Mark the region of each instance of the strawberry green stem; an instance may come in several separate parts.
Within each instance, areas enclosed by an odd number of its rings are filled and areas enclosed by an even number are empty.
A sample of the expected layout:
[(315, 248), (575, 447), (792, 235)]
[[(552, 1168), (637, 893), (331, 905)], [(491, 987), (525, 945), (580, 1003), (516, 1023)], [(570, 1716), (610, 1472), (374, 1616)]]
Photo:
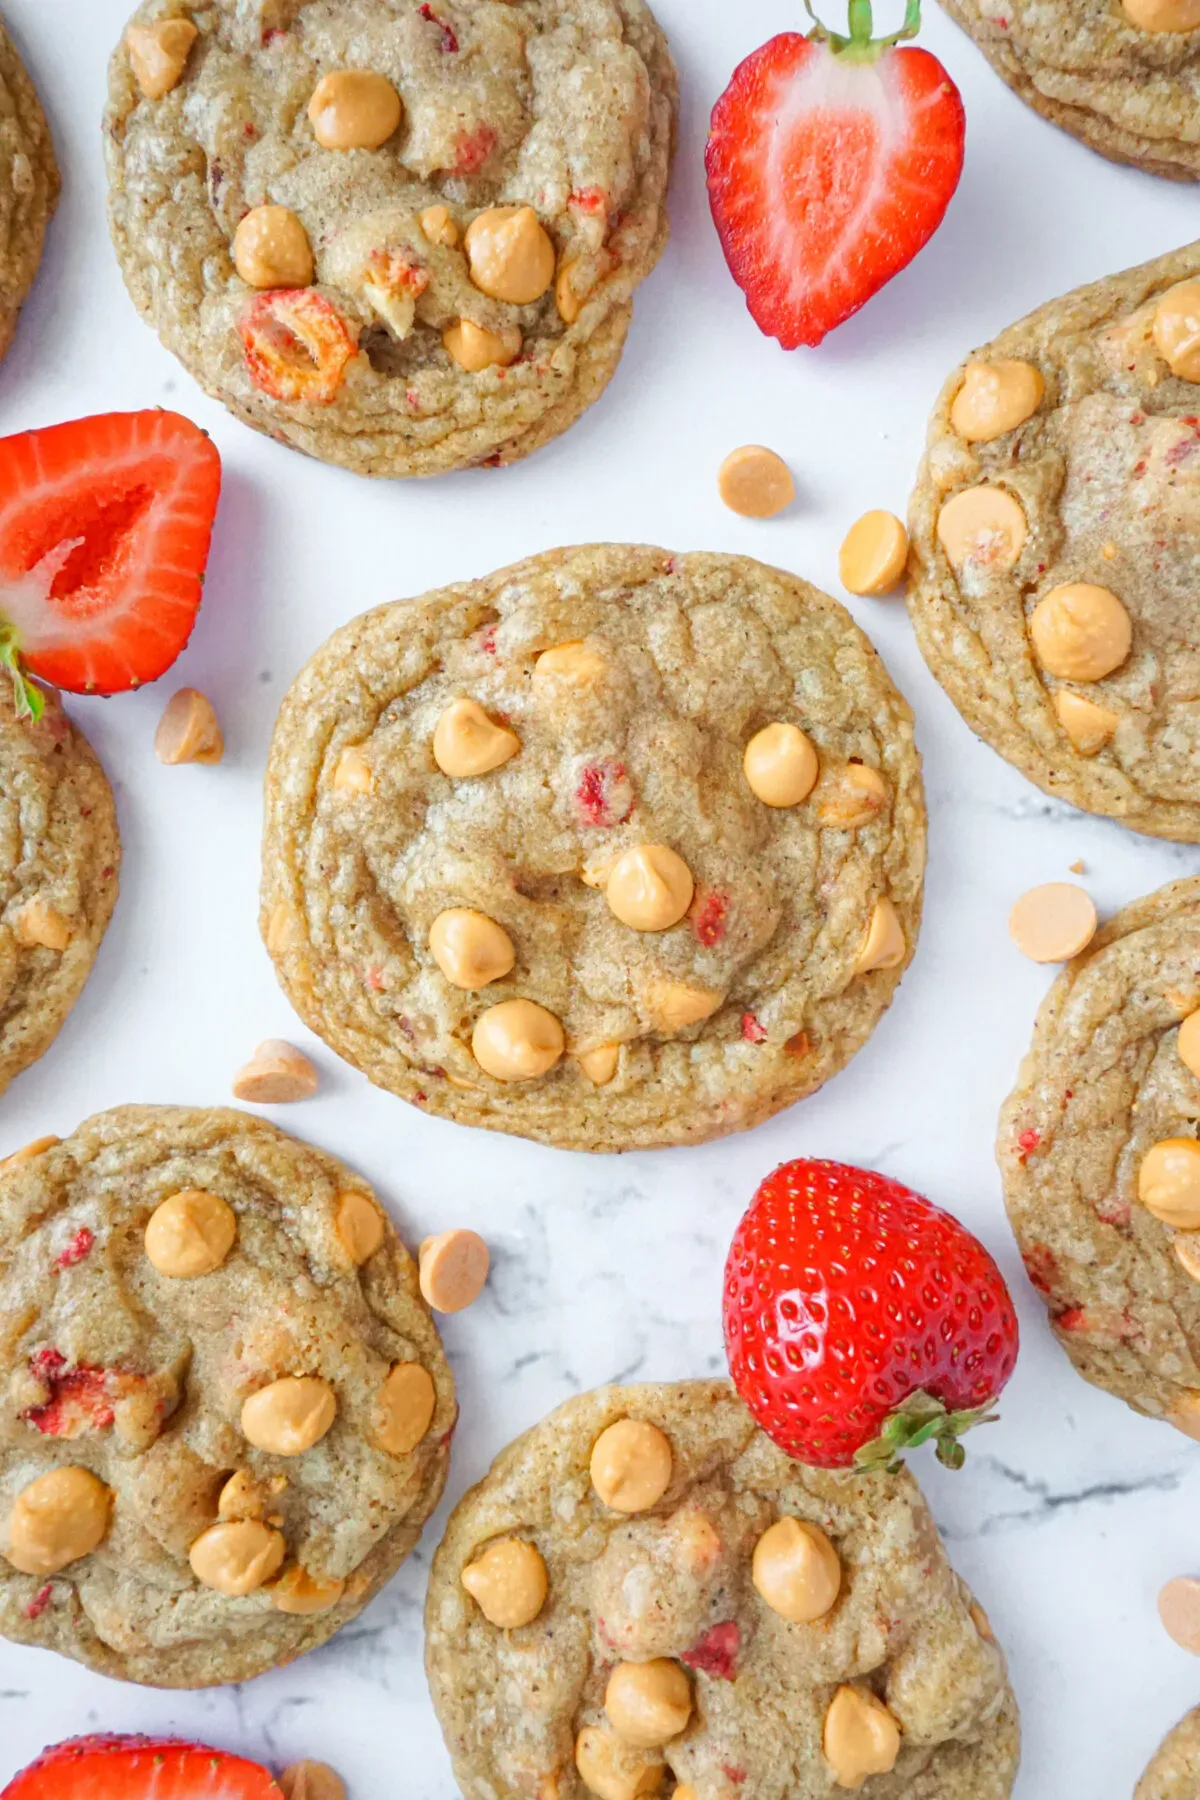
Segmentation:
[(835, 55), (846, 61), (864, 63), (875, 61), (886, 50), (905, 40), (915, 37), (919, 31), (921, 0), (907, 0), (903, 25), (895, 32), (876, 39), (873, 35), (874, 27), (872, 0), (848, 0), (848, 34), (835, 33), (823, 24), (813, 9), (812, 0), (805, 0), (805, 7), (815, 26), (809, 37), (826, 43)]
[(0, 670), (7, 669), (13, 683), (17, 719), (28, 719), (35, 723), (41, 719), (44, 711), (44, 697), (40, 688), (25, 675), (20, 665), (16, 640), (10, 627), (0, 621)]
[(994, 1422), (997, 1416), (986, 1407), (950, 1412), (943, 1402), (921, 1389), (911, 1394), (889, 1415), (878, 1438), (860, 1448), (855, 1457), (855, 1466), (864, 1469), (880, 1469), (894, 1473), (901, 1465), (901, 1453), (930, 1441), (935, 1443), (938, 1460), (950, 1469), (962, 1468), (966, 1453), (959, 1439), (964, 1433), (978, 1425)]

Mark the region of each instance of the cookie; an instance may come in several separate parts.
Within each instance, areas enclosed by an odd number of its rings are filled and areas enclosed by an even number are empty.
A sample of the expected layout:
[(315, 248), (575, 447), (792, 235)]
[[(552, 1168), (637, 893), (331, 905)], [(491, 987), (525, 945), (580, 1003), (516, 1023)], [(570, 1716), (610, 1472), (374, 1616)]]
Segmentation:
[(944, 8), (978, 45), (997, 74), (1036, 112), (1110, 159), (1177, 180), (1200, 179), (1200, 122), (1196, 113), (1200, 87), (1200, 8), (1191, 0), (1055, 0), (941, 0)]
[(752, 1125), (818, 1087), (860, 1048), (889, 1002), (914, 949), (921, 904), (926, 819), (911, 716), (871, 646), (840, 605), (797, 578), (746, 559), (621, 545), (552, 551), (486, 578), (374, 610), (336, 633), (299, 676), (281, 710), (268, 767), (261, 928), (286, 993), (309, 1026), (376, 1083), (439, 1115), (577, 1149), (610, 1150), (692, 1142)]
[(1121, 910), (1057, 979), (1039, 1012), (1032, 1045), (1001, 1115), (998, 1148), (1006, 1205), (1029, 1276), (1049, 1309), (1055, 1334), (1082, 1376), (1138, 1409), (1200, 1438), (1200, 1145), (1193, 1140), (1200, 1111), (1200, 981), (1200, 878), (1177, 881)]
[(453, 1514), (433, 1564), (426, 1613), (426, 1656), (431, 1695), (466, 1800), (618, 1800), (669, 1792), (677, 1799), (825, 1800), (861, 1784), (877, 1800), (999, 1800), (1010, 1793), (1018, 1762), (1018, 1720), (1001, 1653), (985, 1616), (950, 1565), (920, 1491), (910, 1475), (846, 1474), (807, 1468), (771, 1444), (723, 1381), (602, 1388), (571, 1400), (506, 1449)]
[(668, 233), (665, 199), (677, 116), (677, 80), (664, 37), (643, 0), (436, 0), (214, 0), (144, 0), (112, 62), (106, 127), (112, 235), (135, 304), (202, 386), (247, 423), (316, 457), (374, 477), (418, 476), (521, 458), (567, 429), (602, 392), (621, 357), (635, 289), (657, 262)]
[(103, 771), (82, 733), (68, 720), (54, 691), (47, 690), (41, 722), (16, 717), (11, 683), (0, 665), (0, 1094), (17, 1074), (42, 1055), (52, 1043), (87, 979), (117, 898), (120, 849), (113, 796)]
[(1078, 290), (1037, 310), (977, 352), (945, 383), (930, 425), (927, 451), (911, 505), (910, 615), (928, 664), (972, 729), (1047, 793), (1151, 835), (1200, 842), (1200, 717), (1195, 706), (1194, 541), (1200, 514), (1200, 243)]
[(14, 335), (19, 311), (31, 288), (41, 260), (45, 232), (59, 197), (60, 181), (50, 130), (34, 88), (0, 17), (0, 359), (7, 351)]
[(64, 1654), (110, 1676), (166, 1688), (239, 1682), (315, 1648), (355, 1617), (408, 1556), (444, 1485), (455, 1413), (454, 1387), (411, 1260), (365, 1182), (338, 1161), (236, 1110), (130, 1106), (94, 1116), (65, 1141), (32, 1146), (0, 1168), (0, 1379), (0, 1633)]
[(1200, 1789), (1200, 1707), (1188, 1714), (1169, 1732), (1145, 1771), (1135, 1791), (1134, 1800), (1194, 1800)]

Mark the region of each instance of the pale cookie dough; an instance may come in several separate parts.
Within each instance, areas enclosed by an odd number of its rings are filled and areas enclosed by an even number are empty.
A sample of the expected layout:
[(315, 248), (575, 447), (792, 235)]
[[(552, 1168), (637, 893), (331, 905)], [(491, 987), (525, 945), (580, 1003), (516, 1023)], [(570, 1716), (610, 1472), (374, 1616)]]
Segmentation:
[(1077, 0), (941, 0), (946, 11), (971, 36), (1001, 78), (1038, 113), (1110, 159), (1179, 180), (1200, 178), (1200, 29), (1179, 30), (1178, 25), (1200, 22), (1193, 0)]
[(59, 197), (60, 179), (49, 127), (32, 84), (0, 17), (0, 359), (8, 349), (15, 331), (19, 310), (33, 284), (41, 259), (45, 232)]
[(911, 504), (910, 614), (926, 661), (973, 730), (1047, 793), (1156, 836), (1200, 842), (1200, 656), (1195, 633), (1195, 570), (1200, 551), (1200, 356), (1194, 355), (1200, 290), (1180, 287), (1200, 277), (1199, 243), (1046, 304), (979, 351), (945, 383), (930, 425), (927, 452)]
[(1145, 1771), (1135, 1790), (1133, 1800), (1195, 1800), (1200, 1790), (1200, 1706), (1189, 1713), (1169, 1732)]
[[(982, 1612), (952, 1568), (912, 1476), (844, 1474), (807, 1469), (782, 1453), (759, 1431), (726, 1382), (690, 1382), (599, 1389), (568, 1402), (507, 1448), (455, 1510), (434, 1561), (426, 1613), (426, 1660), (433, 1701), (466, 1800), (626, 1800), (653, 1793), (685, 1800), (835, 1800), (852, 1768), (856, 1714), (877, 1709), (886, 1770), (866, 1777), (863, 1800), (1001, 1800), (1010, 1793), (1018, 1758), (1018, 1719), (1001, 1652)], [(668, 1483), (643, 1490), (638, 1511), (615, 1511), (592, 1485), (613, 1430), (629, 1435), (630, 1421), (668, 1457)], [(775, 1545), (779, 1520), (798, 1520), (829, 1566), (804, 1577), (803, 1543)], [(491, 1619), (519, 1597), (529, 1600), (522, 1622), (503, 1628)], [(814, 1604), (797, 1610), (790, 1569)], [(627, 1474), (642, 1453), (635, 1438), (622, 1457)]]
[(411, 1260), (361, 1176), (264, 1122), (232, 1110), (129, 1107), (94, 1116), (71, 1137), (0, 1171), (0, 1316), (4, 1402), (0, 1410), (0, 1633), (59, 1652), (115, 1677), (167, 1688), (239, 1682), (316, 1647), (356, 1616), (407, 1557), (443, 1488), (456, 1413), (453, 1384)]
[(0, 668), (0, 1090), (49, 1048), (87, 979), (117, 898), (120, 849), (114, 803), (109, 784), (90, 746), (64, 713), (56, 694), (47, 690), (41, 722), (17, 719), (8, 672)]
[(1048, 1306), (1054, 1331), (1081, 1375), (1150, 1416), (1166, 1419), (1192, 1436), (1200, 1436), (1200, 1148), (1195, 1138), (1200, 1111), (1200, 1080), (1180, 1055), (1188, 1040), (1180, 1025), (1200, 1010), (1200, 878), (1176, 882), (1118, 912), (1058, 978), (1040, 1010), (1032, 1044), (1000, 1119), (998, 1152), (1008, 1213), (1030, 1278)]
[[(280, 713), (268, 769), (261, 927), (285, 991), (309, 1026), (373, 1080), (434, 1113), (568, 1147), (604, 1151), (696, 1141), (752, 1125), (817, 1088), (861, 1047), (889, 1002), (915, 946), (921, 903), (926, 821), (910, 712), (844, 608), (801, 580), (746, 559), (621, 545), (551, 552), (487, 578), (372, 611), (336, 633), (298, 678)], [(773, 726), (763, 756), (743, 757)]]
[[(677, 117), (677, 78), (663, 36), (643, 0), (205, 0), (144, 0), (112, 62), (106, 129), (112, 235), (134, 303), (203, 387), (249, 424), (316, 457), (374, 477), (417, 476), (517, 460), (567, 429), (600, 394), (620, 361), (635, 289), (655, 265), (667, 238), (666, 192)], [(167, 90), (153, 98), (136, 79), (137, 36), (169, 21), (197, 28), (195, 42), (176, 44)]]

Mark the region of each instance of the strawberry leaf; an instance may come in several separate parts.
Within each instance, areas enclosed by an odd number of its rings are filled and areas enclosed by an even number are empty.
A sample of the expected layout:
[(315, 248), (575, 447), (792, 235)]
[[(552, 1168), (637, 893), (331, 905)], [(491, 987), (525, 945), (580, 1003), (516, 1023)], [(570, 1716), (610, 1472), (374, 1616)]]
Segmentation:
[(862, 1469), (881, 1469), (894, 1474), (901, 1466), (903, 1453), (933, 1440), (938, 1459), (947, 1468), (960, 1469), (965, 1461), (965, 1451), (959, 1440), (964, 1433), (978, 1425), (996, 1421), (997, 1416), (986, 1407), (950, 1412), (940, 1400), (923, 1390), (915, 1390), (887, 1418), (877, 1438), (862, 1446), (855, 1454), (855, 1466)]
[(45, 705), (44, 696), (40, 688), (26, 676), (21, 667), (16, 643), (11, 633), (0, 625), (0, 666), (7, 669), (11, 677), (14, 689), (15, 709), (18, 720), (27, 719), (36, 724), (42, 718)]

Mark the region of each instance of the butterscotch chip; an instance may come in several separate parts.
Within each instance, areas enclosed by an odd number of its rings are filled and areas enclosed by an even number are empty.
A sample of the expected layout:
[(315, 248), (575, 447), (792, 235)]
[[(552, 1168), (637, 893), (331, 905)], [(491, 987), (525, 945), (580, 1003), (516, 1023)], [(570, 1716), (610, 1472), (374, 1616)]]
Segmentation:
[(1093, 756), (1108, 744), (1120, 722), (1120, 716), (1108, 707), (1067, 690), (1058, 690), (1053, 697), (1053, 704), (1060, 724), (1075, 749), (1083, 756)]
[(466, 230), (464, 241), (472, 283), (490, 297), (515, 305), (525, 305), (537, 301), (547, 292), (554, 278), (556, 259), (554, 244), (531, 207), (502, 206), (490, 209), (476, 216)]
[(952, 405), (950, 419), (955, 430), (968, 442), (987, 442), (1012, 431), (1025, 422), (1038, 410), (1045, 392), (1044, 378), (1034, 364), (1014, 359), (999, 359), (993, 362), (969, 363), (964, 373), (963, 383)]
[(1030, 618), (1029, 629), (1035, 655), (1043, 668), (1056, 677), (1083, 682), (1097, 681), (1119, 669), (1129, 655), (1132, 639), (1132, 625), (1128, 611), (1118, 597), (1105, 587), (1087, 583), (1072, 583), (1054, 589), (1037, 604)]
[(1178, 1577), (1168, 1582), (1160, 1591), (1157, 1602), (1159, 1615), (1165, 1629), (1174, 1642), (1194, 1655), (1200, 1655), (1200, 1580), (1188, 1577)]
[(301, 1455), (321, 1440), (333, 1425), (337, 1412), (337, 1397), (331, 1385), (322, 1378), (311, 1376), (286, 1376), (257, 1391), (244, 1402), (241, 1412), (241, 1428), (248, 1441), (256, 1448), (273, 1455), (290, 1456)]
[(868, 1691), (845, 1683), (835, 1693), (825, 1717), (822, 1748), (839, 1787), (857, 1790), (868, 1776), (888, 1773), (894, 1768), (900, 1749), (900, 1731), (895, 1719), (885, 1706)]
[(270, 1587), (270, 1597), (273, 1605), (279, 1610), (292, 1616), (309, 1617), (328, 1612), (340, 1602), (347, 1588), (346, 1582), (340, 1578), (319, 1577), (311, 1574), (298, 1564), (292, 1564)]
[(1010, 492), (997, 486), (982, 485), (961, 491), (942, 507), (937, 519), (937, 537), (952, 567), (960, 571), (969, 568), (1002, 572), (1012, 568), (1019, 559), (1028, 534), (1027, 524), (1021, 506)]
[(288, 1766), (279, 1774), (279, 1786), (286, 1800), (346, 1800), (347, 1789), (340, 1776), (326, 1764), (309, 1761), (303, 1761)]
[(96, 1550), (108, 1531), (112, 1499), (109, 1489), (89, 1470), (72, 1465), (49, 1470), (21, 1489), (13, 1505), (7, 1528), (6, 1559), (22, 1573), (39, 1576), (52, 1575)]
[(1180, 1024), (1176, 1045), (1179, 1058), (1190, 1073), (1200, 1079), (1200, 1009), (1189, 1013)]
[(771, 1610), (793, 1623), (809, 1623), (826, 1615), (835, 1603), (842, 1584), (840, 1557), (823, 1529), (809, 1521), (787, 1516), (777, 1521), (760, 1537), (754, 1549), (752, 1571), (755, 1588)]
[(620, 1044), (604, 1044), (585, 1051), (576, 1052), (576, 1059), (584, 1075), (596, 1086), (605, 1086), (614, 1079), (619, 1064)]
[(503, 1538), (493, 1542), (462, 1571), (461, 1581), (490, 1623), (502, 1629), (517, 1629), (530, 1623), (538, 1616), (545, 1602), (548, 1590), (548, 1577), (545, 1563), (537, 1547), (519, 1538)]
[(233, 1247), (237, 1234), (237, 1220), (234, 1211), (222, 1197), (201, 1189), (184, 1189), (164, 1200), (155, 1210), (146, 1226), (144, 1242), (147, 1257), (160, 1274), (171, 1278), (194, 1279), (210, 1274), (222, 1266)]
[(451, 1313), (463, 1310), (477, 1299), (486, 1281), (490, 1264), (488, 1247), (482, 1237), (470, 1230), (457, 1229), (441, 1233), (424, 1241), (420, 1249), (419, 1264), (421, 1292), (429, 1305), (437, 1312)]
[(223, 734), (213, 706), (206, 696), (192, 688), (182, 688), (174, 694), (164, 710), (155, 734), (154, 746), (157, 759), (168, 766), (196, 762), (208, 765), (220, 763), (224, 753)]
[(491, 367), (507, 367), (519, 356), (522, 346), (522, 336), (519, 326), (509, 326), (498, 332), (491, 331), (464, 317), (445, 329), (442, 334), (443, 347), (454, 362), (466, 373), (480, 373)]
[(60, 1143), (61, 1139), (51, 1134), (34, 1140), (0, 1160), (0, 1170), (17, 1168)]
[(253, 1520), (223, 1521), (210, 1527), (197, 1538), (189, 1550), (189, 1563), (199, 1583), (231, 1598), (242, 1598), (263, 1586), (282, 1564), (286, 1550), (285, 1540), (278, 1531), (262, 1522)]
[(904, 573), (908, 555), (908, 537), (902, 522), (886, 511), (871, 511), (858, 520), (846, 537), (839, 553), (839, 574), (843, 585), (853, 594), (867, 596), (882, 596), (892, 591), (899, 583)]
[(394, 135), (401, 123), (403, 107), (399, 93), (387, 77), (373, 70), (342, 69), (328, 72), (319, 81), (308, 104), (307, 112), (317, 141), (324, 148), (335, 150), (377, 149)]
[(161, 99), (178, 85), (198, 33), (196, 26), (186, 18), (160, 19), (147, 26), (132, 25), (127, 29), (125, 42), (134, 76), (142, 93), (150, 100)]
[(760, 519), (772, 518), (787, 508), (795, 500), (795, 484), (787, 464), (774, 452), (760, 445), (747, 445), (733, 451), (723, 461), (718, 476), (718, 488), (722, 501), (731, 510), (743, 516)]
[(546, 1073), (558, 1063), (564, 1052), (565, 1038), (561, 1024), (548, 1010), (533, 1002), (518, 999), (499, 1003), (485, 1011), (476, 1022), (471, 1041), (473, 1055), (481, 1069), (498, 1081), (517, 1082), (532, 1080)]
[(657, 1504), (669, 1486), (673, 1464), (670, 1444), (664, 1433), (651, 1423), (636, 1419), (624, 1419), (606, 1428), (593, 1445), (589, 1466), (593, 1488), (606, 1506), (623, 1513), (641, 1512)]
[(61, 912), (41, 898), (35, 898), (20, 908), (15, 917), (14, 933), (18, 943), (27, 947), (39, 947), (59, 952), (64, 951), (71, 941), (71, 923)]
[(233, 1097), (241, 1101), (257, 1104), (281, 1104), (295, 1102), (312, 1097), (317, 1091), (318, 1075), (314, 1066), (304, 1054), (284, 1041), (272, 1039), (260, 1043), (251, 1060), (238, 1071), (233, 1084)]
[(335, 1204), (335, 1230), (347, 1254), (356, 1266), (362, 1265), (377, 1251), (383, 1241), (386, 1229), (385, 1222), (376, 1204), (366, 1195), (356, 1190), (347, 1190), (337, 1196)]
[(1014, 903), (1009, 916), (1009, 933), (1016, 947), (1032, 960), (1044, 963), (1066, 961), (1083, 951), (1097, 930), (1097, 917), (1095, 905), (1085, 891), (1072, 884), (1050, 883), (1029, 890)]
[(432, 1378), (422, 1364), (400, 1363), (393, 1367), (379, 1392), (374, 1436), (377, 1444), (390, 1455), (400, 1457), (413, 1451), (428, 1431), (436, 1406), (436, 1391)]
[(295, 213), (283, 206), (265, 205), (253, 209), (242, 218), (234, 234), (232, 254), (237, 273), (246, 284), (254, 289), (299, 288), (308, 286), (314, 278), (313, 253), (304, 225)]

